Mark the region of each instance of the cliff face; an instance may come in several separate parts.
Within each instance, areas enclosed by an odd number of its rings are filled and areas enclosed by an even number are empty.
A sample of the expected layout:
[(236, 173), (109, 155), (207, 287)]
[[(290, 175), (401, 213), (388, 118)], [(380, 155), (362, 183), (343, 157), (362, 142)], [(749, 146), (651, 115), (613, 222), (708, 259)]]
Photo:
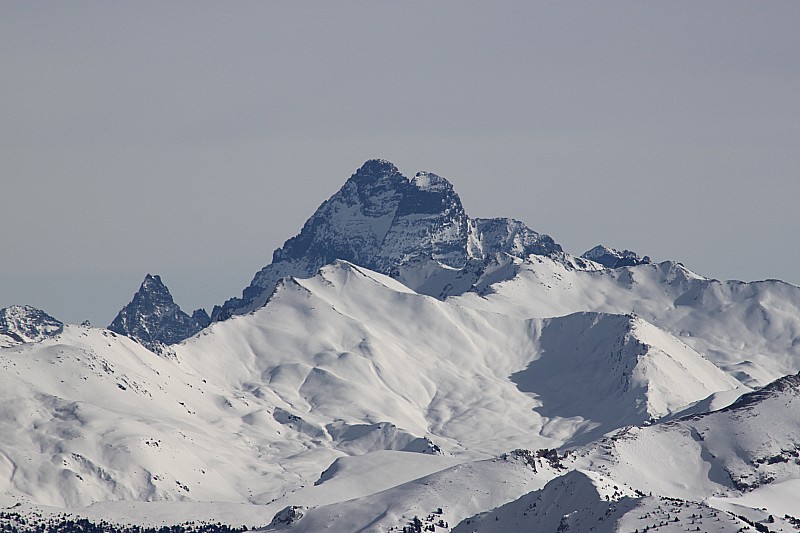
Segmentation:
[(175, 344), (193, 335), (203, 328), (210, 324), (210, 318), (204, 310), (198, 309), (190, 316), (181, 310), (159, 276), (148, 274), (130, 303), (120, 311), (108, 329), (117, 333), (130, 337), (151, 350), (156, 350), (159, 344)]

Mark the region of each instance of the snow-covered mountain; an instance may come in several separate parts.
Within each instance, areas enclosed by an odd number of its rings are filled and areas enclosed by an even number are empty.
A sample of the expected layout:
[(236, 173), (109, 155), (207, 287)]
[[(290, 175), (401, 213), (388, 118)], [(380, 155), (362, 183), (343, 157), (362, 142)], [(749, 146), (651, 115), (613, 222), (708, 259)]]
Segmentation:
[(550, 421), (542, 428), (542, 434), (552, 436), (550, 424), (561, 419), (585, 420), (586, 427), (573, 426), (561, 437), (572, 444), (601, 436), (612, 428), (644, 423), (659, 419), (717, 391), (726, 391), (742, 386), (739, 382), (725, 373), (697, 352), (676, 338), (637, 317), (596, 313), (577, 313), (563, 317), (542, 320), (541, 333), (537, 339), (538, 355), (525, 369), (510, 376), (522, 391), (535, 393), (542, 405), (535, 410)]
[(776, 280), (746, 283), (739, 281), (721, 281), (700, 276), (679, 263), (668, 261), (657, 263), (592, 271), (573, 268), (559, 261), (540, 256), (531, 256), (514, 264), (515, 274), (488, 286), (481, 293), (469, 292), (455, 298), (459, 304), (478, 309), (523, 317), (555, 317), (583, 311), (623, 314), (632, 313), (676, 337), (745, 385), (753, 387), (762, 386), (780, 377), (800, 372), (800, 287)]
[[(702, 502), (669, 497), (648, 495), (597, 472), (575, 469), (551, 481), (541, 489), (527, 494), (511, 502), (484, 513), (465, 519), (453, 529), (453, 533), (500, 533), (518, 531), (534, 532), (543, 531), (553, 532), (568, 531), (614, 533), (621, 531), (645, 531), (656, 530), (671, 533), (690, 531), (745, 531), (755, 525), (754, 521), (730, 511), (723, 511)], [(779, 519), (777, 531), (790, 531), (790, 523)], [(772, 528), (776, 525), (773, 518)]]
[(428, 172), (420, 172), (410, 179), (402, 175), (393, 164), (384, 160), (370, 160), (355, 172), (338, 192), (323, 203), (304, 225), (300, 233), (274, 252), (272, 262), (257, 273), (240, 298), (234, 298), (215, 308), (211, 318), (218, 320), (250, 311), (263, 305), (280, 279), (286, 276), (310, 277), (321, 267), (336, 260), (346, 260), (381, 273), (392, 275), (419, 292), (442, 297), (454, 292), (437, 286), (435, 295), (425, 282), (436, 271), (464, 270), (470, 263), (471, 282), (477, 281), (483, 271), (481, 263), (503, 253), (524, 257), (530, 254), (560, 253), (562, 248), (549, 237), (535, 232), (518, 221), (507, 219), (469, 219), (459, 197), (446, 179)]
[(160, 351), (162, 346), (177, 343), (193, 335), (211, 323), (210, 318), (203, 308), (195, 310), (191, 316), (182, 311), (159, 276), (147, 274), (139, 289), (135, 294), (131, 302), (121, 309), (119, 313), (108, 327), (109, 330), (129, 337), (154, 351)]
[(625, 266), (633, 266), (652, 262), (648, 256), (641, 257), (633, 251), (627, 250), (621, 251), (601, 245), (598, 245), (581, 255), (582, 258), (588, 259), (596, 262), (608, 268), (617, 268)]
[(632, 252), (599, 247), (576, 259), (552, 240), (511, 219), (469, 219), (449, 181), (426, 172), (406, 179), (388, 161), (368, 160), (307, 222), (298, 236), (288, 240), (240, 297), (215, 310), (215, 323), (200, 311), (191, 316), (181, 311), (158, 276), (149, 276), (108, 330), (63, 324), (34, 308), (8, 308), (0, 317), (0, 507), (13, 507), (13, 514), (0, 513), (0, 524), (30, 530), (67, 512), (110, 528), (203, 521), (281, 531), (641, 531), (734, 531), (744, 527), (790, 532), (800, 511), (800, 431), (796, 419), (800, 398), (800, 288), (778, 281), (747, 283), (707, 279), (674, 262), (653, 263)]
[(0, 309), (0, 345), (5, 347), (20, 343), (35, 342), (58, 334), (63, 330), (64, 324), (43, 311), (30, 306), (23, 306), (15, 305)]

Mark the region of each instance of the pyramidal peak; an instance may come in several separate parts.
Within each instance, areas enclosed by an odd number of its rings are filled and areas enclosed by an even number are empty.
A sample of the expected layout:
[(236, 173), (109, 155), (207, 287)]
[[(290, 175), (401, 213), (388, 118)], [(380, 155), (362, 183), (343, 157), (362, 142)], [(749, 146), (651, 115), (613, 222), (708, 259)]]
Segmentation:
[[(520, 222), (509, 219), (471, 219), (467, 214), (458, 195), (448, 180), (431, 172), (418, 172), (410, 179), (400, 173), (396, 166), (384, 159), (372, 159), (365, 162), (345, 183), (340, 190), (323, 203), (307, 221), (299, 233), (274, 252), (272, 262), (257, 273), (240, 298), (232, 298), (213, 310), (212, 320), (224, 320), (232, 315), (246, 313), (264, 305), (280, 278), (287, 276), (311, 277), (323, 266), (337, 260), (344, 260), (393, 277), (413, 290), (441, 298), (468, 290), (482, 277), (485, 262), (503, 253), (523, 258), (531, 254), (560, 254), (563, 250), (549, 237), (535, 232)], [(433, 273), (442, 271), (462, 274), (457, 284)], [(432, 276), (442, 283), (428, 283)]]
[(108, 328), (111, 331), (130, 337), (149, 349), (159, 352), (161, 345), (175, 344), (193, 335), (210, 324), (210, 316), (202, 309), (195, 310), (191, 316), (187, 314), (175, 303), (169, 290), (158, 275), (152, 275), (148, 273), (130, 303), (123, 307)]

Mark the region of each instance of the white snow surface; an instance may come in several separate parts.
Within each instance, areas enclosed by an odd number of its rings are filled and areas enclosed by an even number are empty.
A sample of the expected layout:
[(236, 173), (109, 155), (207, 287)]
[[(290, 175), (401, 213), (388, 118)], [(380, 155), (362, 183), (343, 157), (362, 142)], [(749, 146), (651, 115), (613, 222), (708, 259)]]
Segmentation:
[(749, 283), (708, 279), (692, 272), (681, 264), (669, 261), (612, 269), (590, 270), (572, 267), (566, 262), (533, 255), (516, 265), (516, 273), (477, 292), (470, 292), (452, 298), (461, 305), (521, 317), (555, 317), (583, 311), (636, 315), (678, 338), (747, 386), (762, 386), (780, 377), (800, 371), (800, 288), (776, 279)]
[[(734, 531), (744, 523), (727, 511), (758, 520), (790, 514), (798, 481), (798, 395), (791, 383), (729, 406), (740, 395), (800, 369), (800, 288), (776, 281), (746, 284), (705, 279), (672, 262), (609, 269), (532, 255), (529, 259), (498, 260), (478, 291), (442, 300), (416, 293), (396, 280), (343, 261), (323, 267), (312, 279), (283, 278), (264, 307), (209, 327), (196, 336), (157, 355), (125, 337), (90, 327), (66, 326), (60, 334), (0, 350), (0, 503), (29, 512), (70, 512), (125, 523), (174, 523), (199, 518), (264, 527), (284, 508), (297, 508), (299, 520), (271, 526), (299, 531), (385, 531), (401, 528), (416, 516), (435, 526), (440, 520), (458, 531), (551, 531), (565, 523), (573, 531), (633, 530), (678, 517), (683, 532), (692, 513), (702, 515), (702, 531)], [(521, 452), (496, 458), (512, 449), (562, 448), (560, 460)], [(456, 282), (460, 269), (440, 270), (444, 284)], [(777, 531), (791, 526), (779, 519), (769, 527)]]

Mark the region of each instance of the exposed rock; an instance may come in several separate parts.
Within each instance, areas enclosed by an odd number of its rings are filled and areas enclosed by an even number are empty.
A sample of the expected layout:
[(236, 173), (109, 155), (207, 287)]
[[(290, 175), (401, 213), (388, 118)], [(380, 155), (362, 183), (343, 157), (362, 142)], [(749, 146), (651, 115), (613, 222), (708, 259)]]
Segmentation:
[(432, 268), (465, 269), (470, 273), (468, 282), (459, 285), (459, 290), (469, 290), (482, 273), (481, 263), (503, 253), (523, 257), (532, 254), (561, 253), (561, 247), (549, 237), (532, 231), (522, 223), (511, 219), (469, 219), (451, 183), (441, 176), (428, 172), (420, 172), (410, 179), (402, 175), (392, 163), (384, 160), (369, 160), (353, 174), (339, 191), (323, 203), (305, 224), (300, 233), (274, 252), (272, 263), (257, 273), (240, 298), (234, 298), (215, 308), (211, 319), (220, 320), (258, 308), (266, 302), (280, 278), (287, 276), (311, 277), (323, 266), (338, 260), (345, 260), (395, 277), (415, 290), (440, 297), (455, 293), (428, 282)]
[(31, 306), (14, 305), (0, 310), (0, 343), (10, 345), (29, 342), (37, 342), (45, 338), (60, 334), (63, 330), (64, 324), (43, 311)]
[(177, 343), (195, 334), (200, 330), (210, 324), (210, 318), (204, 310), (198, 309), (190, 316), (181, 310), (159, 276), (148, 274), (130, 303), (123, 308), (108, 328), (112, 331), (130, 337), (151, 350), (159, 352), (162, 344), (168, 345)]
[(641, 264), (651, 263), (650, 257), (646, 256), (642, 257), (630, 250), (625, 250), (621, 251), (601, 245), (598, 245), (581, 255), (582, 258), (588, 259), (596, 262), (608, 268), (618, 268), (626, 266), (635, 266)]

